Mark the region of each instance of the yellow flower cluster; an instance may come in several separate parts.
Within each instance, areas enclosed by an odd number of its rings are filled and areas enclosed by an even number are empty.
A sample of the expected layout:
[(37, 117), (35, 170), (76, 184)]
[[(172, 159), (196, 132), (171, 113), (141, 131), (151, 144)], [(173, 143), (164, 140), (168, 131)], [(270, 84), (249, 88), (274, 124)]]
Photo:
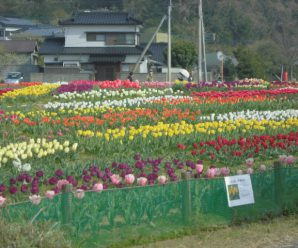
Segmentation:
[(57, 84), (43, 84), (41, 85), (36, 85), (22, 88), (7, 92), (3, 94), (0, 98), (7, 98), (5, 97), (15, 98), (19, 96), (37, 96), (46, 94), (50, 92), (54, 89), (55, 89), (60, 86)]
[(256, 131), (260, 130), (262, 131), (269, 128), (273, 129), (280, 128), (286, 129), (293, 127), (298, 127), (298, 118), (291, 118), (283, 121), (265, 120), (250, 120), (240, 119), (235, 121), (231, 120), (223, 122), (207, 122), (194, 124), (189, 124), (184, 121), (177, 123), (167, 124), (160, 122), (156, 125), (151, 126), (149, 125), (144, 125), (137, 128), (131, 126), (127, 128), (126, 127), (113, 129), (108, 129), (103, 133), (99, 131), (94, 132), (90, 130), (78, 130), (77, 133), (78, 136), (92, 137), (97, 136), (95, 137), (103, 138), (107, 141), (115, 139), (122, 139), (126, 137), (130, 140), (134, 140), (135, 137), (138, 136), (145, 138), (149, 135), (154, 138), (165, 136), (169, 137), (176, 136), (193, 134), (194, 133), (213, 134), (225, 132), (231, 132), (235, 130), (239, 132), (245, 133), (249, 131)]
[[(32, 111), (24, 113), (20, 111), (7, 111), (6, 113), (7, 115), (11, 115), (15, 114), (20, 118), (18, 119), (23, 119), (27, 117), (33, 117), (31, 118), (38, 117), (53, 117), (58, 116), (63, 114), (76, 115), (94, 115), (100, 113), (105, 113), (109, 111), (117, 112), (121, 112), (131, 110), (128, 108), (119, 107), (115, 108), (104, 108), (94, 107), (96, 108), (78, 109), (71, 109), (67, 110), (63, 109), (58, 109), (57, 112), (53, 111), (40, 110), (36, 111)], [(142, 109), (140, 108), (135, 108), (138, 109)]]
[(60, 143), (59, 141), (55, 140), (49, 142), (44, 138), (39, 138), (35, 140), (31, 139), (27, 142), (15, 143), (11, 143), (4, 147), (0, 147), (0, 168), (2, 164), (7, 164), (11, 160), (18, 159), (23, 160), (34, 157), (39, 158), (45, 157), (49, 155), (54, 154), (58, 151), (62, 151), (65, 153), (69, 153), (72, 149), (72, 151), (76, 151), (78, 144), (74, 142), (71, 146), (69, 141), (65, 141), (64, 143)]

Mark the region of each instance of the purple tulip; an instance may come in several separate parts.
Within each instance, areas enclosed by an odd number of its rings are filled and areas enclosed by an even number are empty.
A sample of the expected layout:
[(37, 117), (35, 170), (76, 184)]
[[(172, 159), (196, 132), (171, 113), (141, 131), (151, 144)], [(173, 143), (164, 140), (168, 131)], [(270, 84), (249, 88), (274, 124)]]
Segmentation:
[(82, 173), (84, 175), (88, 175), (89, 174), (87, 170), (85, 168)]
[(17, 183), (17, 180), (14, 178), (10, 178), (10, 184), (12, 185)]
[(76, 179), (72, 176), (71, 175), (67, 176), (66, 180), (70, 182), (70, 183), (74, 181)]
[(51, 177), (49, 180), (49, 184), (54, 185), (56, 185), (58, 181), (59, 180), (55, 177)]
[(91, 176), (87, 175), (84, 175), (83, 178), (84, 183), (85, 182), (89, 182), (91, 180)]
[(74, 187), (75, 187), (79, 184), (78, 183), (74, 178), (74, 180), (70, 182), (73, 186)]
[(31, 177), (31, 176), (27, 174), (25, 178), (25, 181), (28, 183), (30, 183), (32, 178)]
[(84, 184), (85, 185), (81, 185), (79, 188), (86, 191), (87, 189), (88, 191), (88, 186)]
[(98, 171), (97, 174), (98, 179), (99, 178), (103, 178), (104, 174), (102, 172)]
[(179, 163), (177, 164), (179, 165), (177, 165), (179, 169), (183, 169), (184, 168), (184, 164), (181, 162)]
[(141, 160), (141, 155), (140, 154), (136, 154), (134, 157), (134, 159), (138, 161)]
[(139, 177), (143, 177), (147, 178), (147, 174), (143, 172), (139, 174)]
[(0, 192), (4, 192), (6, 189), (6, 188), (4, 184), (0, 184)]
[(43, 171), (37, 171), (36, 174), (36, 176), (40, 178), (41, 176), (42, 178), (44, 174)]
[(18, 190), (16, 186), (12, 186), (9, 188), (9, 192), (12, 194), (18, 193), (17, 192)]
[(60, 191), (60, 189), (56, 187), (52, 190), (56, 193), (54, 194), (58, 194)]
[(170, 168), (171, 167), (171, 163), (170, 162), (166, 162), (165, 165), (166, 168)]
[(21, 188), (21, 192), (24, 193), (28, 192), (28, 186), (26, 185), (22, 185)]
[(55, 175), (60, 178), (64, 173), (63, 172), (61, 169), (59, 169), (55, 171)]
[(173, 159), (173, 162), (176, 166), (179, 162), (179, 159)]
[(24, 174), (20, 174), (17, 178), (18, 183), (19, 182), (23, 182), (25, 179), (25, 178)]
[(31, 193), (33, 194), (37, 194), (39, 192), (39, 188), (36, 186), (32, 186), (31, 189)]

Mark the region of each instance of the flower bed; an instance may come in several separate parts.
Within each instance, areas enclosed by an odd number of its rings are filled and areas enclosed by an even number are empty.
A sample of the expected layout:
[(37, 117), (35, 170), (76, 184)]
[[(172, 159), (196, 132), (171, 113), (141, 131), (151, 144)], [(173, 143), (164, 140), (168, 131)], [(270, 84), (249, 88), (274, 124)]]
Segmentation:
[(279, 88), (269, 90), (253, 88), (249, 90), (233, 89), (241, 85), (260, 86), (268, 83), (255, 81), (231, 82), (229, 91), (212, 91), (180, 90), (169, 88), (169, 84), (161, 82), (154, 83), (158, 89), (152, 89), (152, 84), (117, 80), (104, 82), (88, 81), (75, 81), (66, 85), (54, 84), (40, 84), (26, 85), (17, 89), (5, 89), (0, 98), (1, 105), (0, 120), (0, 205), (28, 199), (37, 205), (42, 197), (53, 198), (59, 193), (64, 184), (72, 184), (79, 198), (86, 190), (100, 191), (110, 188), (163, 184), (180, 179), (181, 170), (189, 170), (197, 178), (210, 178), (233, 174), (261, 172), (271, 166), (273, 160), (278, 160), (286, 166), (297, 166), (296, 160), (298, 144), (298, 119), (297, 98), (298, 90), (294, 88), (284, 88), (282, 83)]

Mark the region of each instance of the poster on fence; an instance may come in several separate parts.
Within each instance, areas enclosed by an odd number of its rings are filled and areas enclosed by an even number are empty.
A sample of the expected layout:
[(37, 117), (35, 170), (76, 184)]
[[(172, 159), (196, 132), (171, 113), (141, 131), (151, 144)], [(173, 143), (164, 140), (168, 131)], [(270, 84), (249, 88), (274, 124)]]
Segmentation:
[(225, 182), (227, 195), (228, 203), (229, 207), (233, 207), (243, 205), (249, 204), (253, 204), (255, 202), (254, 200), (254, 196), (251, 182), (251, 178), (249, 174), (245, 174), (247, 175), (241, 175), (225, 177)]

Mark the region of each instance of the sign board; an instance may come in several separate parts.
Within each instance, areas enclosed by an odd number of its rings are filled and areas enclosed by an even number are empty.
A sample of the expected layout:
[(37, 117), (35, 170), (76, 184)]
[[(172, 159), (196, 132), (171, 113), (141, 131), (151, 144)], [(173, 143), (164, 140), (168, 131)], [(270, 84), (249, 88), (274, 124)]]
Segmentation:
[(229, 207), (233, 207), (243, 205), (249, 204), (253, 204), (255, 202), (254, 200), (254, 196), (251, 181), (250, 174), (245, 174), (247, 175), (240, 175), (225, 177), (225, 182), (227, 195), (228, 203)]

